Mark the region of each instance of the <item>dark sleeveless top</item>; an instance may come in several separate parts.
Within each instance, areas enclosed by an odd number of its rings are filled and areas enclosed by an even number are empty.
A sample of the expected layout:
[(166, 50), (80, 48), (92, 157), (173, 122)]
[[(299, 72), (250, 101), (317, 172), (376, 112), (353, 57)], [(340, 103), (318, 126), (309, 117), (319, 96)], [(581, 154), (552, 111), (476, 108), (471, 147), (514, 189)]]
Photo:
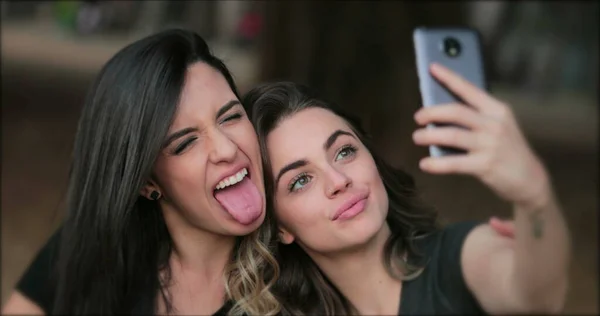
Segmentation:
[[(425, 268), (421, 275), (413, 280), (404, 282), (402, 288), (399, 315), (463, 314), (484, 314), (482, 309), (466, 285), (460, 263), (461, 252), (466, 236), (479, 222), (463, 222), (450, 225), (439, 231), (419, 238), (416, 243), (418, 251), (424, 255), (421, 259), (409, 258), (409, 262), (417, 264), (425, 264)], [(60, 233), (60, 228), (50, 239), (37, 255), (18, 283), (17, 288), (20, 292), (41, 307), (47, 314), (51, 314), (53, 308), (54, 294), (56, 286), (55, 279), (55, 265)], [(136, 304), (141, 312), (151, 310), (154, 300), (153, 293), (146, 293)], [(213, 315), (226, 315), (231, 307), (231, 303), (227, 303)]]
[[(56, 270), (56, 265), (60, 240), (61, 227), (55, 232), (44, 246), (38, 253), (31, 264), (26, 271), (17, 284), (16, 288), (22, 294), (38, 305), (47, 315), (52, 314), (55, 296), (57, 271)], [(131, 306), (135, 306), (132, 314), (146, 314), (154, 309), (155, 293), (140, 293), (139, 300)], [(225, 316), (232, 306), (232, 302), (227, 302), (212, 316)]]

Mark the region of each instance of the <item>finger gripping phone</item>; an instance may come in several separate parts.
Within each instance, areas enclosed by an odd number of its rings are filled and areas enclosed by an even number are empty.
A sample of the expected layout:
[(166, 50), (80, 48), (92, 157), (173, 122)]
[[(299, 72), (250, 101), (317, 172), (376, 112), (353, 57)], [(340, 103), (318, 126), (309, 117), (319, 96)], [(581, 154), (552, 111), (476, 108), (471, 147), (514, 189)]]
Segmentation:
[[(417, 27), (413, 33), (413, 42), (415, 51), (417, 71), (422, 102), (422, 106), (427, 107), (457, 102), (464, 103), (463, 101), (446, 88), (430, 74), (429, 68), (432, 63), (438, 63), (450, 69), (481, 89), (486, 90), (487, 86), (485, 80), (483, 62), (480, 43), (480, 38), (478, 32), (469, 28), (437, 28)], [(461, 149), (439, 146), (429, 146), (430, 156), (436, 157), (464, 153)], [(427, 128), (434, 128), (447, 125), (441, 123), (429, 124)]]

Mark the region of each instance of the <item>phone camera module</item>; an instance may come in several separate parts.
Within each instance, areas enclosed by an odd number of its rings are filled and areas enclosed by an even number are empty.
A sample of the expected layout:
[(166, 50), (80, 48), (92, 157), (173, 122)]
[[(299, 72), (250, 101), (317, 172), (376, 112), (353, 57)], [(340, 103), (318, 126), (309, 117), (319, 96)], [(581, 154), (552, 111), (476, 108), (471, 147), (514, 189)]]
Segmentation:
[(450, 37), (444, 39), (443, 44), (443, 49), (446, 55), (450, 57), (456, 57), (460, 55), (461, 51), (461, 45), (459, 41), (454, 38)]

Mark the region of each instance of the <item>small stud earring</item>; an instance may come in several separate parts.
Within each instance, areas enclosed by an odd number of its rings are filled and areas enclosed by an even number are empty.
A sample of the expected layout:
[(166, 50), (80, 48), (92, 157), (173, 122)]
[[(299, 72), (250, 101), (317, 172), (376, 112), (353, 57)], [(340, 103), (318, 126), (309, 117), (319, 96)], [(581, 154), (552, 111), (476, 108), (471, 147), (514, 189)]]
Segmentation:
[(150, 195), (151, 199), (154, 200), (158, 200), (160, 196), (160, 193), (156, 191), (153, 191)]

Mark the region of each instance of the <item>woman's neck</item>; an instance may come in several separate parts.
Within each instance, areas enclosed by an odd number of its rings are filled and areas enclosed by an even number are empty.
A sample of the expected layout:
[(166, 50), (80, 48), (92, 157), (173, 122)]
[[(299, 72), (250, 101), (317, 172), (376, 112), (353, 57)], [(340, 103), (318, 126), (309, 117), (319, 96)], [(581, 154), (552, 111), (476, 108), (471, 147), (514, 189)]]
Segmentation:
[(231, 261), (232, 254), (236, 240), (236, 236), (225, 236), (205, 231), (193, 226), (186, 222), (179, 216), (175, 219), (170, 216), (165, 216), (167, 226), (173, 242), (174, 252), (172, 255), (181, 266), (182, 271), (187, 271), (199, 273), (206, 273), (212, 277), (218, 272), (222, 273), (227, 264)]
[(338, 253), (334, 256), (324, 256), (310, 253), (313, 259), (328, 278), (349, 301), (360, 315), (394, 315), (398, 314), (402, 283), (390, 275), (384, 266), (383, 257), (385, 244), (391, 233), (388, 225), (386, 224), (365, 246), (343, 254)]
[[(210, 314), (220, 308), (224, 302), (225, 294), (224, 272), (232, 257), (236, 240), (236, 236), (224, 236), (198, 229), (174, 212), (165, 212), (165, 219), (173, 244), (173, 251), (169, 260), (170, 272), (169, 282), (166, 286), (169, 293), (171, 302), (177, 314)], [(159, 312), (163, 312), (164, 306), (159, 306)]]

